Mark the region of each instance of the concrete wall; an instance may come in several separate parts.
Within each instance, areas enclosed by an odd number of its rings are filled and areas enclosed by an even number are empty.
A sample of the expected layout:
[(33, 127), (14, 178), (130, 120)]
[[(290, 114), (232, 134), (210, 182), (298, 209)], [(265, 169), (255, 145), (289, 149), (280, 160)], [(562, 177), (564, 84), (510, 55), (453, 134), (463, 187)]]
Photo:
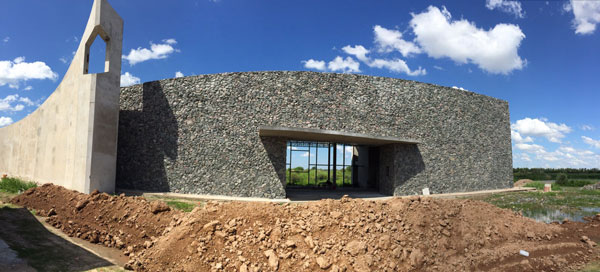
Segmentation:
[[(35, 111), (21, 121), (0, 129), (0, 172), (42, 183), (49, 182), (86, 193), (96, 189), (109, 192), (114, 191), (116, 167), (116, 157), (119, 104), (119, 90), (123, 25), (123, 21), (105, 0), (95, 0), (81, 42), (69, 68), (62, 81), (49, 98)], [(106, 73), (94, 74), (87, 74), (86, 54), (94, 39), (98, 34), (101, 39), (108, 39)]]
[(258, 126), (271, 126), (312, 128), (418, 140), (420, 144), (392, 144), (379, 147), (379, 175), (381, 192), (395, 195), (420, 193), (423, 187), (429, 187), (433, 194), (510, 187), (512, 180), (512, 161), (508, 102), (466, 91), (406, 80), (348, 74), (335, 74), (308, 72), (249, 72), (197, 76), (151, 82), (121, 89), (117, 182), (118, 187), (142, 190), (277, 198), (285, 197), (285, 138), (258, 137)]

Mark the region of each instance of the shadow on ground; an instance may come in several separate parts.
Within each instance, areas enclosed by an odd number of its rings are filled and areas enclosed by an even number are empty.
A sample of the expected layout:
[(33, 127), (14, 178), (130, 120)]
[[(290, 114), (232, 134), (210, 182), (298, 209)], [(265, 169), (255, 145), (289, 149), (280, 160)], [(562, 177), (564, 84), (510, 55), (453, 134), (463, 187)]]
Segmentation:
[[(84, 271), (113, 265), (111, 263), (77, 246), (50, 232), (35, 218), (33, 214), (26, 209), (0, 205), (0, 238), (13, 250), (17, 253), (19, 258), (24, 260), (32, 267), (39, 271)], [(5, 264), (0, 263), (0, 267), (6, 267)]]

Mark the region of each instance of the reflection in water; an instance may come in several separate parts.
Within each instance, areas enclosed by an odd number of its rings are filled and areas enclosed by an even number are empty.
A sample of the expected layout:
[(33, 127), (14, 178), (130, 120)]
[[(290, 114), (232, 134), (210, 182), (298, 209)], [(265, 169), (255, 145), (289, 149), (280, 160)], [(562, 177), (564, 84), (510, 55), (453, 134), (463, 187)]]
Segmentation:
[(581, 207), (583, 208), (568, 211), (564, 211), (559, 209), (533, 210), (527, 211), (523, 211), (523, 215), (530, 218), (540, 222), (550, 223), (553, 222), (561, 222), (565, 219), (568, 219), (570, 221), (585, 222), (582, 217), (592, 216), (596, 214), (600, 213), (600, 208), (594, 207)]

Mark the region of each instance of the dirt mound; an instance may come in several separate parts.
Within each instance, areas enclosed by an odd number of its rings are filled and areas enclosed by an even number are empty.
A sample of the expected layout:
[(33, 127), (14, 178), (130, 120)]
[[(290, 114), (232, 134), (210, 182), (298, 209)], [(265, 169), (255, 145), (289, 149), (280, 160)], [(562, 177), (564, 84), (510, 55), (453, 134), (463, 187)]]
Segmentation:
[(88, 195), (84, 194), (58, 186), (47, 184), (40, 187), (30, 189), (13, 199), (12, 203), (36, 210), (39, 215), (48, 216), (46, 221), (53, 226), (60, 229), (68, 235), (84, 239), (96, 243), (101, 243), (109, 247), (114, 247), (125, 250), (127, 256), (131, 252), (135, 252), (143, 249), (145, 243), (151, 243), (152, 239), (159, 237), (172, 220), (176, 220), (181, 215), (180, 211), (172, 211), (164, 202), (149, 202), (141, 197), (112, 196), (105, 193), (94, 192)]
[[(422, 198), (412, 198), (378, 202), (344, 199), (340, 201), (328, 200), (305, 204), (287, 205), (256, 203), (214, 203), (202, 209), (198, 208), (184, 217), (181, 223), (165, 230), (165, 234), (132, 261), (132, 267), (144, 271), (172, 270), (181, 271), (210, 271), (214, 270), (237, 271), (369, 271), (452, 270), (458, 271), (491, 270), (505, 265), (502, 270), (512, 271), (524, 268), (520, 262), (525, 258), (518, 255), (520, 249), (531, 251), (532, 255), (551, 249), (547, 246), (563, 229), (556, 225), (543, 224), (485, 203), (468, 200), (445, 200)], [(534, 270), (553, 268), (557, 269), (564, 265), (540, 253), (537, 258), (529, 258), (527, 266)], [(587, 246), (582, 242), (553, 244), (554, 253), (564, 251), (565, 264), (573, 251), (587, 251)], [(505, 259), (518, 257), (517, 263), (506, 263)], [(518, 232), (524, 229), (528, 232)]]
[(531, 182), (533, 182), (533, 180), (527, 179), (523, 179), (519, 180), (514, 183), (514, 187), (522, 187), (527, 184)]
[[(161, 202), (149, 202), (139, 197), (112, 196), (98, 193), (87, 195), (52, 185), (47, 185), (27, 191), (14, 199), (13, 203), (35, 209), (50, 216), (47, 220), (68, 234), (122, 249), (130, 258), (127, 268), (142, 271), (478, 271), (562, 271), (571, 269), (595, 256), (592, 249), (600, 237), (600, 220), (596, 219), (587, 224), (569, 222), (562, 225), (539, 223), (508, 210), (500, 209), (487, 203), (470, 200), (448, 200), (417, 197), (384, 201), (365, 201), (346, 198), (301, 204), (246, 203), (235, 202), (223, 203), (211, 202), (188, 213), (173, 211)], [(528, 250), (530, 257), (519, 256), (519, 250)]]

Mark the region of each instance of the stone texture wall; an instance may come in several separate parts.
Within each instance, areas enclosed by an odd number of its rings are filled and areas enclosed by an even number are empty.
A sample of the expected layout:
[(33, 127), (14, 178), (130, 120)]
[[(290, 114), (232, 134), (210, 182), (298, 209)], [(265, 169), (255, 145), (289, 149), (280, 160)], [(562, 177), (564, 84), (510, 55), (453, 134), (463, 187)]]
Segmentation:
[(205, 75), (158, 81), (122, 88), (118, 148), (117, 187), (142, 190), (275, 198), (285, 197), (285, 139), (258, 137), (258, 126), (275, 126), (323, 129), (420, 140), (418, 145), (394, 144), (380, 147), (380, 190), (385, 193), (399, 195), (420, 193), (423, 187), (429, 187), (432, 193), (456, 192), (510, 187), (512, 180), (512, 160), (508, 102), (466, 91), (406, 80), (358, 75), (308, 72), (252, 72)]

